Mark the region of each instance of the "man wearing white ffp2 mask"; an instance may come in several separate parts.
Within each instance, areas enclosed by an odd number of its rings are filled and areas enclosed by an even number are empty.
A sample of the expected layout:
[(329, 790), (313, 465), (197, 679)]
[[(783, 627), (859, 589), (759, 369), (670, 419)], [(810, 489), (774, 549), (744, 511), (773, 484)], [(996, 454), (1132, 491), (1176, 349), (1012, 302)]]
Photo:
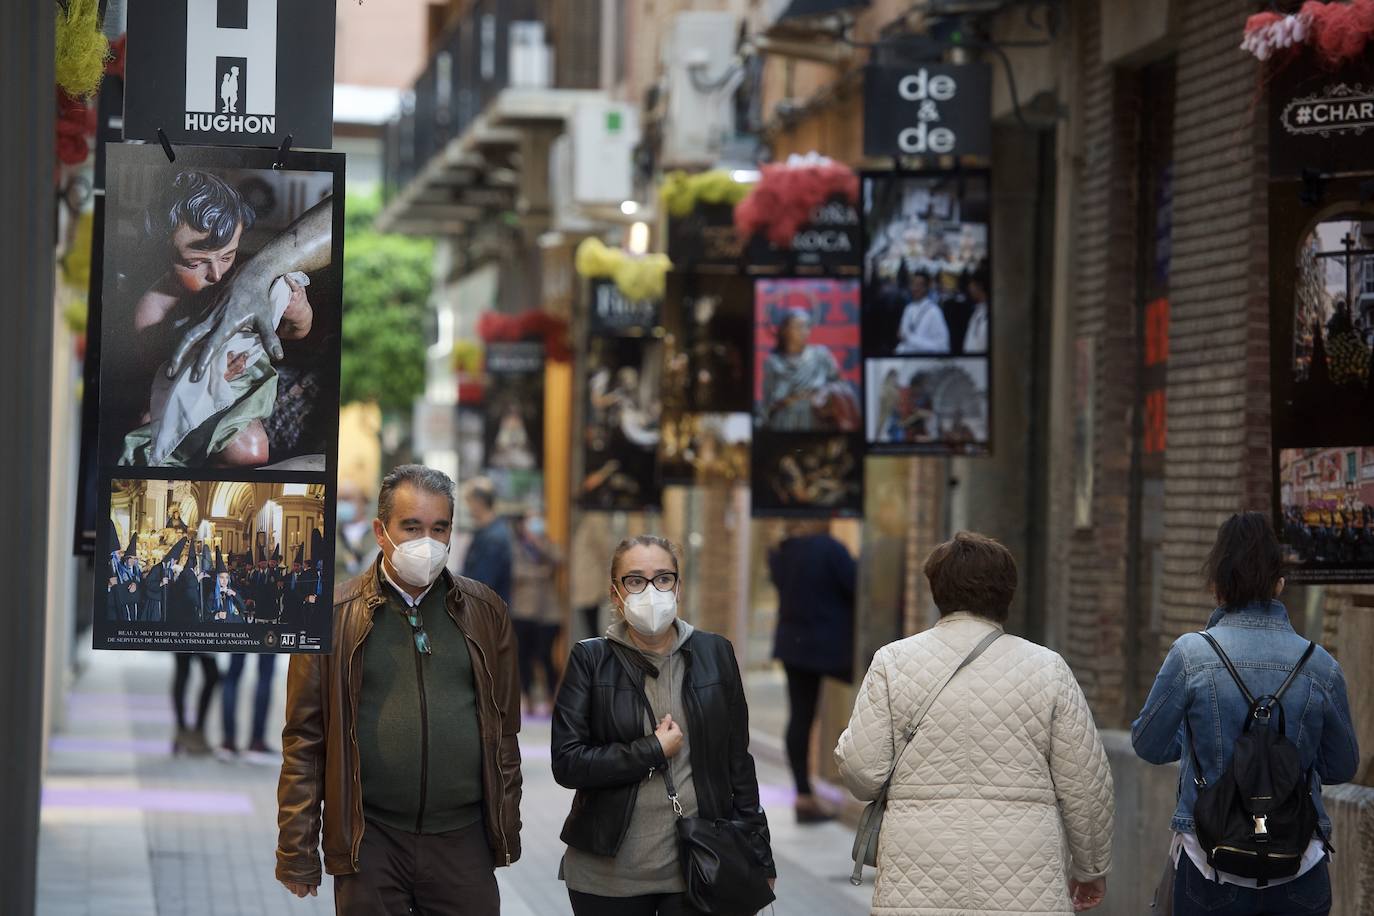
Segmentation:
[(277, 878), (298, 896), (314, 895), (322, 881), (318, 851), (322, 822), (324, 859), (335, 878), (336, 913), (346, 916), (413, 908), (418, 912), (460, 912), (496, 916), (500, 908), (493, 868), (518, 860), (521, 782), (517, 736), (520, 720), (515, 643), (505, 603), (484, 585), (446, 572), (454, 510), (454, 482), (440, 471), (408, 464), (392, 471), (382, 483), (373, 530), (382, 557), (335, 593), (334, 653), (326, 661), (315, 655), (294, 655), (290, 670), (281, 780)]

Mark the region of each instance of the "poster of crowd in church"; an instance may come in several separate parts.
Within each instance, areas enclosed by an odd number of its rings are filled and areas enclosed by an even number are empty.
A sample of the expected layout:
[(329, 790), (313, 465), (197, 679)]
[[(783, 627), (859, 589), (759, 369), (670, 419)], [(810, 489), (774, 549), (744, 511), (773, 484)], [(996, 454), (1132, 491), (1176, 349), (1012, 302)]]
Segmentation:
[(751, 416), (747, 413), (722, 414), (700, 413), (668, 414), (663, 424), (660, 458), (660, 472), (663, 483), (706, 486), (724, 486), (749, 483), (750, 449), (753, 432)]
[(637, 337), (606, 337), (590, 339), (587, 353), (583, 439), (583, 475), (579, 489), (579, 501), (584, 510), (631, 511), (658, 507), (661, 501), (658, 461), (662, 418), (661, 386), (663, 345), (657, 339)]
[(850, 433), (862, 430), (859, 281), (822, 279), (757, 279), (755, 293), (755, 419), (759, 430), (771, 433)]
[(867, 360), (866, 368), (866, 439), (873, 453), (900, 454), (984, 454), (989, 450), (990, 413), (987, 358), (896, 358)]
[(867, 357), (980, 355), (989, 352), (991, 307), (989, 248), (989, 178), (986, 172), (943, 172), (935, 173), (864, 175), (862, 186), (866, 248), (864, 256), (864, 350)]
[(1276, 457), (1280, 512), (1280, 523), (1291, 580), (1307, 582), (1343, 581), (1374, 582), (1374, 446), (1281, 450)]
[(860, 435), (800, 434), (790, 435), (756, 435), (752, 451), (751, 512), (754, 517), (801, 517), (824, 518), (861, 516), (863, 508), (863, 449)]
[(749, 384), (753, 335), (754, 282), (740, 274), (710, 274), (675, 272), (668, 276), (664, 313), (665, 377), (663, 395), (665, 410), (710, 413), (748, 412), (752, 408)]
[(323, 484), (238, 481), (114, 479), (107, 490), (108, 510), (97, 560), (93, 639), (95, 648), (255, 652), (327, 652), (331, 651), (333, 550), (332, 522), (326, 526), (326, 489)]
[(277, 151), (181, 147), (171, 163), (158, 145), (112, 145), (109, 150), (101, 337), (100, 433), (102, 465), (117, 466), (324, 472), (330, 467), (338, 425), (342, 244), (342, 156), (326, 153), (289, 153), (284, 168), (273, 168)]
[(541, 341), (493, 342), (486, 345), (485, 357), (486, 379), (483, 404), (483, 454), (486, 474), (495, 485), (499, 511), (514, 512), (525, 506), (537, 508), (542, 501), (545, 388), (545, 348)]

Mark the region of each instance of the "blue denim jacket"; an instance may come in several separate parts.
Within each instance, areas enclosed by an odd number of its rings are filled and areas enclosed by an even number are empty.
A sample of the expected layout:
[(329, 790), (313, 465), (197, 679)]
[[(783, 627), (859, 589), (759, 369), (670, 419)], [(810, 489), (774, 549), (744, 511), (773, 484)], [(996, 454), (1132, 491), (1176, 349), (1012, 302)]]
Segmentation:
[[(1213, 783), (1223, 772), (1249, 711), (1245, 700), (1214, 651), (1199, 633), (1187, 633), (1176, 641), (1167, 656), (1132, 731), (1132, 745), (1140, 758), (1157, 765), (1181, 760), (1180, 791), (1172, 828), (1177, 832), (1196, 833), (1192, 814), (1197, 794), (1191, 759), (1185, 748), (1184, 717), (1188, 720), (1205, 778)], [(1282, 699), (1287, 736), (1297, 747), (1303, 767), (1313, 769), (1313, 796), (1322, 830), (1329, 839), (1332, 826), (1322, 803), (1320, 785), (1346, 782), (1355, 777), (1360, 760), (1342, 667), (1319, 645), (1300, 675)], [(1216, 611), (1209, 622), (1209, 631), (1230, 657), (1253, 697), (1276, 692), (1305, 650), (1308, 642), (1293, 630), (1284, 604), (1273, 601), (1249, 605), (1232, 612)]]

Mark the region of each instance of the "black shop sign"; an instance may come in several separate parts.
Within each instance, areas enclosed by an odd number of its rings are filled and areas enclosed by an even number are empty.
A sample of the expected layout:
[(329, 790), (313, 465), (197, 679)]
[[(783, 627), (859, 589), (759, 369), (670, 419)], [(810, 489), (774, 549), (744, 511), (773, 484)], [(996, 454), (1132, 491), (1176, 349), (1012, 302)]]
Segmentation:
[(991, 143), (990, 116), (990, 72), (984, 64), (923, 64), (916, 67), (868, 67), (865, 76), (865, 102), (864, 155), (872, 157), (989, 156)]
[(154, 141), (160, 128), (171, 141), (213, 145), (276, 146), (290, 133), (294, 147), (324, 149), (332, 147), (335, 28), (335, 0), (145, 0), (129, 4), (124, 138)]
[(1302, 59), (1277, 72), (1270, 84), (1270, 136), (1269, 155), (1271, 176), (1278, 178), (1297, 178), (1305, 171), (1325, 175), (1370, 171), (1370, 144), (1374, 139), (1374, 66), (1360, 62), (1333, 73)]

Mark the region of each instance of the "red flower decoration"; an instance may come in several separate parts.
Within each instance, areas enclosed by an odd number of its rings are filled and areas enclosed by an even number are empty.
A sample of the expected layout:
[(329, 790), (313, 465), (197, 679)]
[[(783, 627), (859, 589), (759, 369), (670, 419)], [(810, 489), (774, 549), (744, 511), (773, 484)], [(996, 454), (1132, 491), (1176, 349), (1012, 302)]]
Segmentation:
[(568, 341), (568, 326), (565, 320), (539, 310), (531, 310), (516, 316), (487, 312), (478, 319), (477, 332), (484, 342), (514, 342), (541, 338), (545, 344), (547, 360), (555, 362), (565, 362), (571, 360), (571, 351)]
[(122, 79), (125, 73), (126, 57), (127, 33), (109, 43), (110, 55), (105, 64), (105, 73)]
[(736, 206), (734, 213), (735, 226), (740, 236), (746, 240), (761, 231), (766, 231), (768, 239), (779, 248), (790, 249), (796, 232), (809, 223), (814, 209), (838, 196), (856, 205), (859, 197), (859, 180), (855, 172), (844, 164), (815, 157), (805, 159), (797, 158), (790, 164), (763, 165), (761, 180), (750, 194)]

